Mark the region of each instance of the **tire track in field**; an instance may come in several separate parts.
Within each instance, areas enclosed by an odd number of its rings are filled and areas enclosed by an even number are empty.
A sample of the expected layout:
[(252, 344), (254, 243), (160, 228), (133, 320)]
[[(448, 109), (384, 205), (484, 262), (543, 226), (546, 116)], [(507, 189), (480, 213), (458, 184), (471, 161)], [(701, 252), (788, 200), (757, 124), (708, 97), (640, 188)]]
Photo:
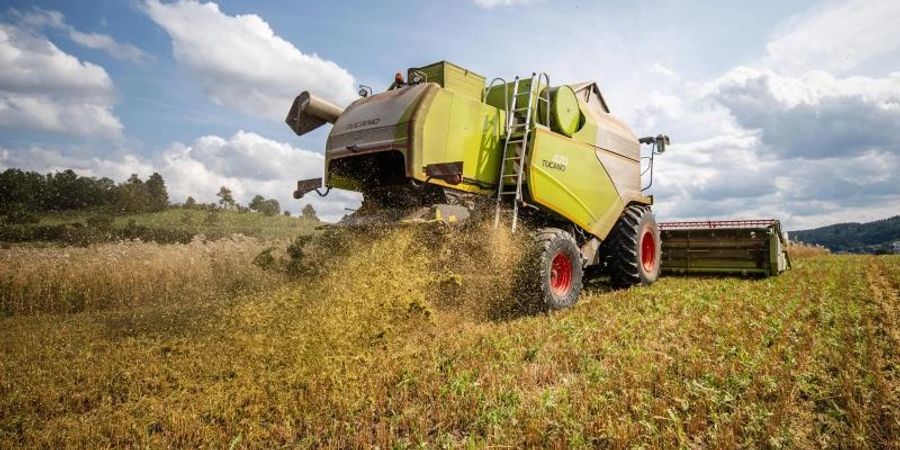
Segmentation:
[(874, 304), (877, 305), (881, 313), (879, 321), (889, 341), (889, 348), (896, 348), (900, 342), (900, 326), (898, 326), (898, 315), (900, 315), (900, 305), (898, 305), (898, 294), (897, 290), (890, 282), (886, 276), (886, 272), (883, 262), (879, 261), (877, 257), (872, 257), (866, 277)]
[(898, 343), (900, 343), (900, 328), (898, 328), (898, 312), (900, 308), (897, 289), (891, 283), (883, 262), (877, 257), (870, 257), (866, 277), (871, 295), (871, 300), (878, 310), (873, 321), (878, 327), (874, 332), (883, 341), (876, 356), (875, 360), (871, 361), (872, 370), (880, 371), (883, 378), (877, 389), (885, 397), (884, 406), (878, 419), (882, 442), (899, 442), (895, 439), (900, 438), (900, 391), (897, 387), (900, 382), (900, 374), (896, 373), (900, 365), (900, 360), (898, 352)]

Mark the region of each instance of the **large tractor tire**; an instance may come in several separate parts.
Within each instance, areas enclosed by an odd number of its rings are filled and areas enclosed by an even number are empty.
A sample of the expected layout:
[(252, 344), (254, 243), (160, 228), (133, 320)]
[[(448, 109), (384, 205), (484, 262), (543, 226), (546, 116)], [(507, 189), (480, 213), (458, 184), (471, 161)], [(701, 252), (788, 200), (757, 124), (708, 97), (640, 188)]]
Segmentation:
[(659, 228), (653, 214), (648, 206), (640, 205), (630, 205), (625, 210), (611, 232), (604, 246), (604, 255), (611, 284), (616, 288), (626, 288), (637, 285), (649, 285), (656, 281), (660, 273), (661, 247)]
[(556, 228), (545, 228), (535, 233), (535, 243), (532, 268), (529, 275), (531, 279), (531, 285), (536, 287), (544, 308), (555, 310), (571, 307), (576, 303), (583, 285), (583, 265), (580, 251), (574, 238), (570, 233)]

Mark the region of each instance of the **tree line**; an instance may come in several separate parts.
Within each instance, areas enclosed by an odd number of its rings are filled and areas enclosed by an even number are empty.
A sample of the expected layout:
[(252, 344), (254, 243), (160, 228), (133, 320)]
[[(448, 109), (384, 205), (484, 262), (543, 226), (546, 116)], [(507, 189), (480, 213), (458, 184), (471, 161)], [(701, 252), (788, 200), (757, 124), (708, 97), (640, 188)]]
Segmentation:
[(57, 212), (90, 208), (106, 208), (123, 212), (137, 212), (160, 211), (169, 206), (169, 199), (164, 179), (159, 173), (153, 173), (144, 181), (136, 174), (132, 174), (125, 182), (115, 183), (112, 179), (82, 176), (69, 169), (60, 172), (44, 174), (12, 168), (0, 173), (0, 213), (8, 214), (18, 212)]
[[(7, 221), (19, 222), (32, 213), (58, 212), (85, 209), (102, 209), (111, 212), (132, 213), (161, 211), (171, 206), (164, 178), (158, 173), (154, 173), (144, 180), (134, 173), (126, 181), (118, 183), (107, 177), (99, 178), (79, 175), (70, 169), (48, 174), (11, 168), (0, 173), (0, 216), (6, 216)], [(214, 204), (201, 204), (190, 195), (182, 206), (189, 209), (223, 209), (244, 212), (253, 211), (272, 216), (282, 213), (279, 202), (274, 199), (267, 199), (260, 195), (255, 195), (246, 207), (236, 202), (230, 189), (223, 185), (217, 194), (218, 202)], [(302, 217), (318, 220), (315, 210), (310, 204), (302, 210)], [(290, 215), (288, 211), (284, 211), (284, 215)]]

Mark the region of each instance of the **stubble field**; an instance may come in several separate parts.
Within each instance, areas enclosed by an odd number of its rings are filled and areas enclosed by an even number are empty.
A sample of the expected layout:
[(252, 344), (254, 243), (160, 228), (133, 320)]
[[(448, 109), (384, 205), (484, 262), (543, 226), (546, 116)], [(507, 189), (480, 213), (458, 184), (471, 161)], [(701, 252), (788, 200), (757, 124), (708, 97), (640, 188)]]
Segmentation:
[(250, 238), (172, 245), (138, 243), (106, 244), (85, 248), (11, 248), (0, 252), (0, 448), (28, 447), (397, 448), (519, 447), (664, 448), (898, 448), (900, 425), (898, 291), (900, 287), (900, 257), (814, 256), (796, 260), (794, 270), (770, 279), (666, 277), (650, 287), (611, 292), (601, 280), (590, 283), (575, 309), (554, 313), (525, 313), (510, 296), (517, 245), (509, 236), (476, 236), (463, 242), (442, 236), (425, 239), (414, 229), (347, 236), (340, 245), (309, 250), (313, 263), (287, 274), (260, 269), (257, 255), (267, 244)]

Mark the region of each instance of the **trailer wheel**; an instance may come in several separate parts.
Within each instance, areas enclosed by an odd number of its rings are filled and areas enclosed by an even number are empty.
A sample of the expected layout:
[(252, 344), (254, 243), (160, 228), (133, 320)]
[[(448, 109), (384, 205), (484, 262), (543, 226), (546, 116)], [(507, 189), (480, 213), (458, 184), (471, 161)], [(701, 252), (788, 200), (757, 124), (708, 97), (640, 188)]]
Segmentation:
[(629, 205), (611, 232), (604, 247), (604, 254), (611, 284), (617, 288), (625, 288), (636, 285), (650, 285), (658, 278), (660, 272), (661, 250), (661, 242), (659, 229), (654, 216), (648, 206), (638, 205)]
[(532, 259), (536, 266), (529, 277), (532, 281), (528, 284), (534, 285), (534, 281), (539, 281), (538, 290), (543, 306), (549, 309), (554, 310), (570, 307), (576, 303), (582, 288), (583, 266), (580, 251), (574, 238), (570, 233), (556, 228), (547, 228), (539, 231), (535, 234), (535, 253)]

